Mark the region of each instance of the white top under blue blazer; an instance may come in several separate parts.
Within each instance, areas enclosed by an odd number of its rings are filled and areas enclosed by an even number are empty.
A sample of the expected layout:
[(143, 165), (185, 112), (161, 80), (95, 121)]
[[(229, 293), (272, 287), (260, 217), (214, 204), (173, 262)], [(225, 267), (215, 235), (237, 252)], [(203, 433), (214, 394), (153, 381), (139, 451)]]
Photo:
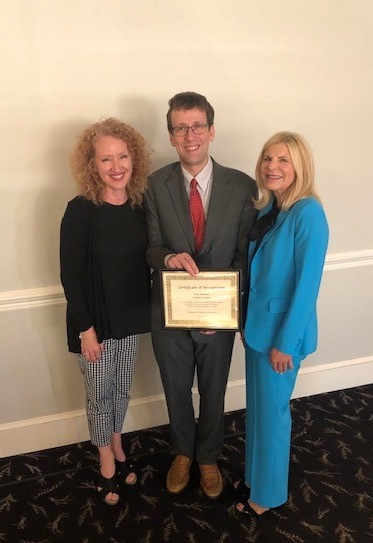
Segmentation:
[[(324, 211), (319, 202), (313, 198), (306, 198), (297, 202), (287, 211), (280, 211), (275, 224), (264, 236), (258, 250), (254, 255), (256, 242), (251, 242), (249, 248), (249, 264), (251, 261), (248, 308), (245, 326), (245, 341), (252, 349), (267, 354), (273, 347), (292, 356), (307, 355), (317, 349), (317, 328), (316, 305), (328, 241), (328, 226)], [(272, 201), (259, 212), (258, 218), (271, 211)]]

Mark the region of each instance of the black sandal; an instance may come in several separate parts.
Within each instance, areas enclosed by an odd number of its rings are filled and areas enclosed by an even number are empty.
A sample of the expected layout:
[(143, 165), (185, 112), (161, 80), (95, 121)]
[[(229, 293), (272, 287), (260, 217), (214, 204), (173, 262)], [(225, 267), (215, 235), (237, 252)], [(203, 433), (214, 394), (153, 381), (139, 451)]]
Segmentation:
[[(115, 473), (111, 478), (106, 478), (100, 473), (98, 484), (98, 494), (102, 501), (108, 505), (113, 506), (117, 504), (119, 500), (119, 489), (120, 490)], [(113, 499), (107, 498), (109, 493), (117, 494), (118, 496), (117, 498), (111, 498)]]
[(246, 485), (244, 480), (242, 479), (238, 481), (236, 481), (237, 485), (236, 487), (234, 482), (233, 486), (237, 496), (242, 499), (246, 502), (250, 498), (251, 488)]
[[(238, 513), (246, 515), (252, 517), (259, 518), (269, 512), (278, 510), (282, 509), (285, 505), (285, 504), (275, 507), (270, 508), (265, 511), (262, 513), (257, 513), (251, 506), (246, 499), (245, 501), (241, 501), (236, 503), (236, 510)], [(237, 507), (238, 504), (240, 504), (244, 507), (240, 511)]]
[[(121, 461), (115, 460), (116, 470), (117, 475), (120, 481), (127, 485), (132, 486), (136, 484), (137, 480), (137, 475), (135, 471), (134, 465), (127, 459), (125, 461)], [(127, 480), (130, 475), (134, 475), (135, 477), (133, 482), (128, 482)]]

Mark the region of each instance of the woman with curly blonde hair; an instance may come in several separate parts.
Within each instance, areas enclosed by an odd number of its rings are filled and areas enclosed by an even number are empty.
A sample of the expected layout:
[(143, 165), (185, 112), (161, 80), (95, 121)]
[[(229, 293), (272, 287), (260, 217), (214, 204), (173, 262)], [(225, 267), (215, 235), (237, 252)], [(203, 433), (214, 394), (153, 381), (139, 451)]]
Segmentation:
[(130, 126), (113, 118), (109, 118), (101, 122), (96, 123), (88, 127), (81, 135), (71, 156), (71, 168), (73, 176), (78, 186), (80, 194), (96, 204), (103, 202), (106, 185), (104, 180), (101, 179), (94, 163), (95, 147), (96, 140), (105, 136), (124, 141), (125, 142), (132, 161), (132, 175), (126, 187), (126, 194), (132, 204), (141, 204), (147, 183), (147, 177), (150, 165), (149, 156), (144, 138)]
[(119, 482), (132, 485), (138, 480), (133, 466), (126, 458), (122, 444), (121, 433), (129, 399), (129, 392), (139, 345), (139, 335), (149, 331), (150, 272), (145, 259), (147, 240), (144, 212), (142, 205), (150, 162), (148, 149), (142, 136), (130, 126), (114, 118), (109, 118), (87, 127), (78, 138), (71, 157), (72, 172), (80, 193), (68, 203), (61, 225), (61, 243), (60, 248), (61, 278), (67, 301), (67, 334), (69, 351), (77, 354), (78, 364), (84, 378), (88, 424), (92, 443), (98, 447), (100, 466), (98, 489), (100, 498), (109, 505), (115, 505), (119, 500)]

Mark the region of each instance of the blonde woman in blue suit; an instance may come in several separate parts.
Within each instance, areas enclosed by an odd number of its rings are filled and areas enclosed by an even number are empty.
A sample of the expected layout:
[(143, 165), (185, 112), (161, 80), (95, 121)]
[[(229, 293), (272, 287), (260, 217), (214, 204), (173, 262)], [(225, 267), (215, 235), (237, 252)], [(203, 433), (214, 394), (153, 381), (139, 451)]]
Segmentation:
[(256, 517), (285, 504), (288, 497), (288, 480), (291, 433), (290, 399), (301, 362), (310, 353), (316, 351), (317, 341), (316, 303), (322, 274), (328, 240), (328, 224), (314, 184), (314, 171), (312, 155), (306, 142), (299, 134), (288, 132), (279, 132), (270, 138), (264, 146), (257, 162), (256, 173), (257, 184), (261, 195), (255, 203), (259, 211), (258, 218), (250, 237), (249, 255), (250, 269), (248, 285), (248, 303), (244, 334), (246, 350), (247, 416), (245, 471), (245, 480), (237, 481), (234, 485), (239, 496), (236, 507), (239, 512)]

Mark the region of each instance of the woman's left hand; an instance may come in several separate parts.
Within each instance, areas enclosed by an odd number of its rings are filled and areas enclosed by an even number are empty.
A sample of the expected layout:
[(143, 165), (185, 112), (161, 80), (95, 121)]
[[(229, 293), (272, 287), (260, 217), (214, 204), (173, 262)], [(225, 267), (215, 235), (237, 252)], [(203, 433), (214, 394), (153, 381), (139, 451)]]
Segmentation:
[(99, 344), (97, 338), (95, 330), (93, 326), (88, 329), (80, 333), (81, 345), (81, 350), (82, 354), (88, 362), (92, 363), (96, 363), (100, 361), (102, 351), (104, 350), (104, 343)]
[(275, 348), (272, 348), (269, 354), (270, 362), (273, 370), (277, 373), (283, 373), (289, 370), (293, 370), (292, 356), (282, 352)]

